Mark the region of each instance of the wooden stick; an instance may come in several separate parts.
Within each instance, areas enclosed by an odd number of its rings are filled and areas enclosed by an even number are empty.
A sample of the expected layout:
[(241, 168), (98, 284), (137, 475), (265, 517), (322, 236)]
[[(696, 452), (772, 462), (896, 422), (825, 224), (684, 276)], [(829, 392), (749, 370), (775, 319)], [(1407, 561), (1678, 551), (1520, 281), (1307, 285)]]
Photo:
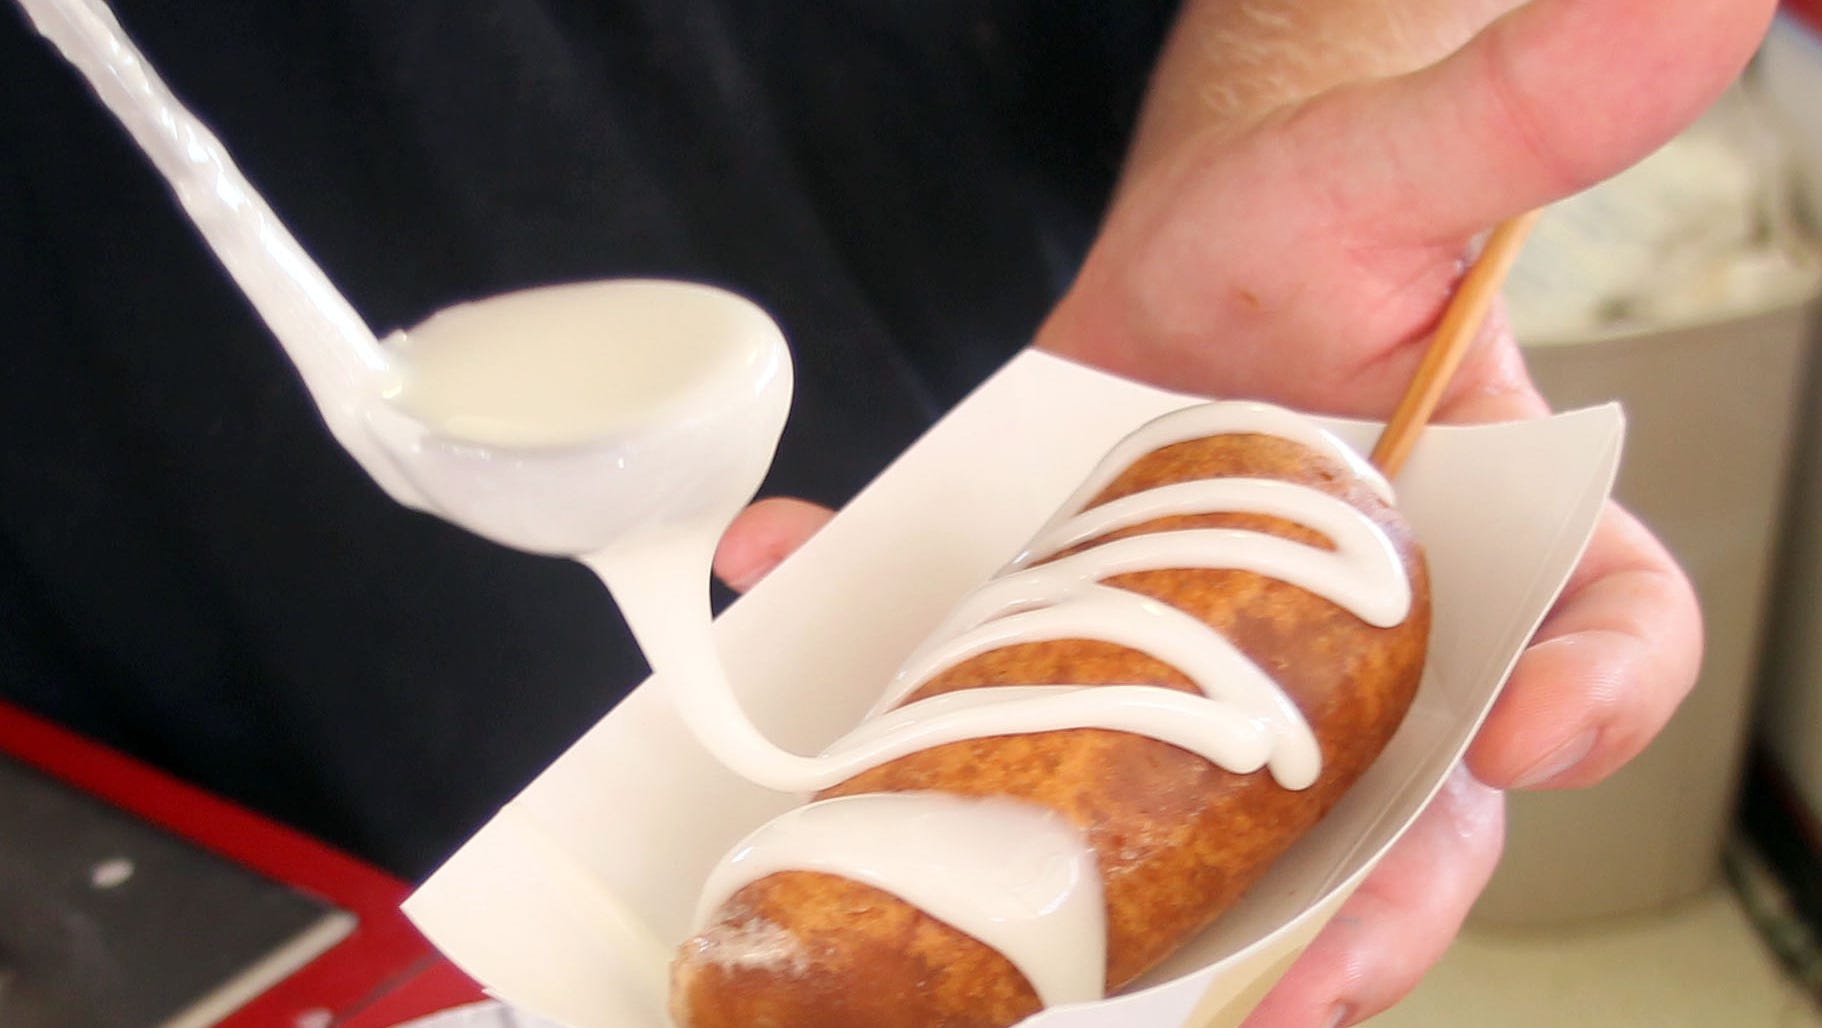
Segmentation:
[(1410, 384), (1378, 440), (1370, 459), (1388, 478), (1397, 475), (1476, 335), (1503, 281), (1541, 211), (1534, 210), (1501, 222), (1493, 231), (1473, 265), (1468, 269), (1444, 314)]

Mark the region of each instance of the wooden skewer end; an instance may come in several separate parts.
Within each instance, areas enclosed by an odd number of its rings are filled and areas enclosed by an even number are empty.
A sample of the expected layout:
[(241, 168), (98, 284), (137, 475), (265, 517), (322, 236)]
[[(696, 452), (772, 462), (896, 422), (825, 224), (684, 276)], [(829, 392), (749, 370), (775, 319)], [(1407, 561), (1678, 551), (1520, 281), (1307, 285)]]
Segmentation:
[(1388, 478), (1395, 476), (1410, 454), (1485, 319), (1487, 313), (1526, 238), (1542, 210), (1534, 210), (1501, 222), (1491, 233), (1483, 249), (1465, 275), (1449, 303), (1407, 389), (1375, 445), (1369, 460)]

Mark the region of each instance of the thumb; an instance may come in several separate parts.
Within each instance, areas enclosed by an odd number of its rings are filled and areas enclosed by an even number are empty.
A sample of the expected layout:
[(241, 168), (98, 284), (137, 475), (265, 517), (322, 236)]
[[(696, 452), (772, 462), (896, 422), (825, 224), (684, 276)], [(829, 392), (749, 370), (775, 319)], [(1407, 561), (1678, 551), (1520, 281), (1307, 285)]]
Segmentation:
[(1641, 160), (1701, 114), (1738, 75), (1766, 33), (1777, 0), (1533, 0), (1495, 20), (1451, 56), (1418, 71), (1325, 95), (1303, 121), (1310, 131), (1351, 138), (1364, 151), (1348, 165), (1368, 180), (1359, 195), (1380, 198), (1379, 224), (1406, 224), (1417, 242), (1470, 235), (1497, 221), (1575, 193)]

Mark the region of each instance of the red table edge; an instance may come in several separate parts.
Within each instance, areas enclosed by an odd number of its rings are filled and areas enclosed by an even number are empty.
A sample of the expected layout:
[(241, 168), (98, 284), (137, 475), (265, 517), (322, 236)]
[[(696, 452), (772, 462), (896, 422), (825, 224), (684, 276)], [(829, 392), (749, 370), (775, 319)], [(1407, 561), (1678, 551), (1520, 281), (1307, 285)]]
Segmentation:
[(394, 1028), (401, 1023), (482, 1000), (486, 996), (475, 982), (447, 960), (439, 959), (407, 979), (395, 985), (384, 994), (339, 1024), (337, 1028)]
[[(445, 961), (398, 909), (411, 886), (309, 836), (237, 806), (166, 773), (13, 706), (0, 701), (0, 752), (140, 819), (178, 835), (205, 850), (319, 898), (355, 916), (358, 922), (350, 934), (330, 949), (220, 1022), (232, 1028), (294, 1023), (299, 1011), (322, 1009), (338, 1023), (375, 1028), (482, 998), (481, 988)], [(394, 1020), (380, 1022), (366, 1013), (383, 1007)]]

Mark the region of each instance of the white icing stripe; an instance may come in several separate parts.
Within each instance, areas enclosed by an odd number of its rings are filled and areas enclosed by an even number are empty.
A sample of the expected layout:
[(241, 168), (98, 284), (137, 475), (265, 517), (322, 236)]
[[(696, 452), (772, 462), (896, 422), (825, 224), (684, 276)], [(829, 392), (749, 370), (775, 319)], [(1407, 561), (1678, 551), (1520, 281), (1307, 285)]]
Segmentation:
[(1037, 535), (1013, 564), (1022, 568), (1089, 540), (1163, 518), (1191, 514), (1250, 514), (1267, 515), (1294, 522), (1326, 536), (1336, 549), (1370, 549), (1381, 536), (1372, 520), (1355, 507), (1327, 493), (1282, 480), (1238, 477), (1227, 477), (1171, 483), (1124, 496), (1055, 522)]
[(1056, 580), (1111, 577), (1137, 572), (1174, 569), (1243, 570), (1284, 581), (1335, 602), (1376, 627), (1400, 624), (1409, 606), (1408, 588), (1396, 588), (1387, 572), (1403, 581), (1402, 568), (1389, 544), (1377, 552), (1325, 551), (1278, 537), (1239, 529), (1204, 528), (1121, 538), (1076, 555), (1016, 573)]
[(798, 870), (834, 874), (888, 891), (1002, 953), (1023, 973), (1045, 1006), (1101, 999), (1105, 985), (1105, 919), (1100, 876), (1092, 851), (1075, 828), (1047, 808), (1004, 798), (971, 799), (940, 793), (877, 793), (831, 799), (796, 808), (750, 834), (710, 874), (698, 904), (696, 926), (700, 932), (740, 887), (776, 872)]
[(1185, 407), (1153, 419), (1117, 443), (1080, 486), (1059, 508), (1058, 521), (1082, 509), (1122, 472), (1148, 454), (1160, 448), (1192, 440), (1227, 434), (1253, 434), (1266, 435), (1302, 444), (1343, 465), (1390, 505), (1395, 500), (1392, 488), (1383, 475), (1352, 448), (1302, 415), (1274, 405), (1243, 401), (1226, 401)]
[(1233, 702), (1147, 685), (1054, 685), (990, 687), (960, 690), (921, 700), (868, 721), (830, 747), (830, 755), (842, 760), (865, 755), (862, 762), (874, 766), (913, 752), (970, 739), (1080, 728), (1103, 728), (1143, 735), (1176, 745), (1237, 773), (1249, 773), (1262, 767), (1273, 754), (1274, 726), (1266, 716)]
[[(1187, 676), (1207, 698), (1231, 702), (1226, 716), (1258, 719), (1268, 727), (1275, 742), (1271, 766), (1274, 777), (1287, 788), (1304, 788), (1313, 783), (1321, 759), (1315, 736), (1299, 711), (1272, 679), (1227, 640), (1184, 611), (1142, 595), (1110, 587), (1090, 584), (1078, 587), (1052, 606), (995, 618), (918, 655), (903, 677), (913, 688), (944, 669), (990, 651), (1014, 644), (1067, 639), (1092, 639), (1116, 644), (1149, 654)], [(1184, 746), (1218, 764), (1243, 774), (1236, 757), (1209, 752), (1209, 747)]]
[[(949, 667), (1007, 645), (1054, 640), (1097, 640), (1141, 651), (1175, 667), (1211, 700), (1224, 700), (1223, 717), (1256, 719), (1275, 740), (1271, 774), (1287, 789), (1303, 789), (1314, 782), (1321, 758), (1310, 726), (1275, 681), (1219, 634), (1168, 603), (1102, 585), (1088, 585), (1047, 608), (995, 618), (915, 657), (917, 662), (907, 666), (906, 680), (913, 688)], [(1258, 767), (1249, 757), (1223, 752), (1209, 745), (1188, 745), (1175, 737), (1170, 741), (1240, 774)], [(1128, 730), (1159, 738), (1156, 727), (1142, 727)], [(875, 721), (897, 713), (885, 711)], [(1110, 708), (1120, 703), (1108, 696)]]

